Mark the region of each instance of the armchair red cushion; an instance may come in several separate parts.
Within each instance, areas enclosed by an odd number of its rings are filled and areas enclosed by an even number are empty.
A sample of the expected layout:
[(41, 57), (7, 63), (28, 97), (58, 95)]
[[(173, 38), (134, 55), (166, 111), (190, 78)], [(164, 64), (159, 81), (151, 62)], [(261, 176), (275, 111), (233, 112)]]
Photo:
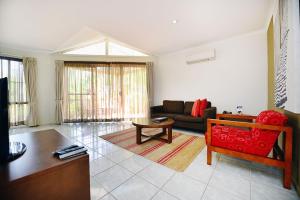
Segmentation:
[[(280, 133), (279, 131), (262, 130), (262, 129), (255, 128), (250, 131), (238, 128), (218, 125), (212, 127), (211, 145), (226, 148), (232, 150), (256, 155), (265, 156), (269, 154), (272, 149), (277, 138)], [(268, 110), (269, 111), (264, 111), (259, 114), (256, 120), (256, 123), (259, 123), (271, 125), (278, 125), (282, 126), (286, 124), (287, 121), (287, 117), (279, 112)]]
[(261, 123), (267, 125), (272, 125), (283, 126), (287, 124), (288, 119), (284, 114), (271, 110), (265, 110), (267, 111), (263, 111), (257, 116), (256, 121), (256, 123)]

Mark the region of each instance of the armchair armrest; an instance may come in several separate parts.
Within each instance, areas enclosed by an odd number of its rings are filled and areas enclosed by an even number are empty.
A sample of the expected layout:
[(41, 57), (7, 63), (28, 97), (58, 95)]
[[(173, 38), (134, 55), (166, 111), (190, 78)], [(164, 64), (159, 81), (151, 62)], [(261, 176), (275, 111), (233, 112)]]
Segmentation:
[(203, 119), (204, 117), (204, 131), (206, 131), (207, 127), (207, 119), (215, 119), (216, 117), (216, 111), (217, 113), (216, 107), (211, 107), (206, 109), (205, 108)]
[(157, 105), (159, 106), (154, 106), (150, 107), (151, 114), (163, 112), (163, 106), (161, 105)]
[(239, 119), (246, 120), (250, 120), (254, 121), (252, 120), (256, 119), (256, 116), (249, 115), (239, 114), (217, 114), (216, 120), (217, 119)]

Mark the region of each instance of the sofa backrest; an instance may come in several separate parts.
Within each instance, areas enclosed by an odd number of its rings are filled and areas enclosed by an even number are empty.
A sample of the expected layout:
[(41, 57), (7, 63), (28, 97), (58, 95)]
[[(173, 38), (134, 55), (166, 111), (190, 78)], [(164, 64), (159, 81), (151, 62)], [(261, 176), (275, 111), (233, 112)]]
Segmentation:
[(163, 103), (163, 111), (166, 113), (183, 114), (184, 110), (184, 101), (176, 101), (168, 100), (164, 100)]
[[(195, 101), (186, 101), (184, 105), (184, 114), (187, 115), (191, 115), (192, 109), (194, 102)], [(207, 108), (210, 108), (211, 106), (211, 102), (208, 101)]]
[(194, 102), (192, 101), (186, 101), (184, 107), (184, 114), (187, 115), (191, 115), (192, 109)]

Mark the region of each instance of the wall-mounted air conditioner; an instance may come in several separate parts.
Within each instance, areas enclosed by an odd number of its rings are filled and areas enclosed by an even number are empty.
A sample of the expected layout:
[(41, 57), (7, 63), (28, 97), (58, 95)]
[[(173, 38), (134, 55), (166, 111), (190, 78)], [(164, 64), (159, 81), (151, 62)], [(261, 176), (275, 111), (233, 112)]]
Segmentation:
[(216, 53), (215, 49), (206, 49), (208, 50), (204, 50), (194, 54), (187, 56), (186, 61), (187, 64), (193, 64), (197, 63), (202, 62), (213, 60), (217, 59), (216, 58)]

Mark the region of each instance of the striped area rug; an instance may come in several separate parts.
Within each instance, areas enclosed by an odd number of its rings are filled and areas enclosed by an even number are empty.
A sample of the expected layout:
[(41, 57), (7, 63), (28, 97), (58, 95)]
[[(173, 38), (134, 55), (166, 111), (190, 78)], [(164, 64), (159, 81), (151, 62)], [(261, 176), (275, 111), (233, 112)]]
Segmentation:
[[(204, 137), (193, 136), (180, 133), (173, 131), (173, 140), (171, 144), (156, 140), (151, 140), (140, 145), (136, 145), (136, 131), (135, 127), (128, 129), (122, 131), (101, 136), (100, 137), (114, 144), (146, 158), (170, 168), (180, 172), (184, 171), (205, 146), (205, 141)], [(151, 135), (161, 131), (161, 129), (143, 129), (143, 134), (147, 134)]]

